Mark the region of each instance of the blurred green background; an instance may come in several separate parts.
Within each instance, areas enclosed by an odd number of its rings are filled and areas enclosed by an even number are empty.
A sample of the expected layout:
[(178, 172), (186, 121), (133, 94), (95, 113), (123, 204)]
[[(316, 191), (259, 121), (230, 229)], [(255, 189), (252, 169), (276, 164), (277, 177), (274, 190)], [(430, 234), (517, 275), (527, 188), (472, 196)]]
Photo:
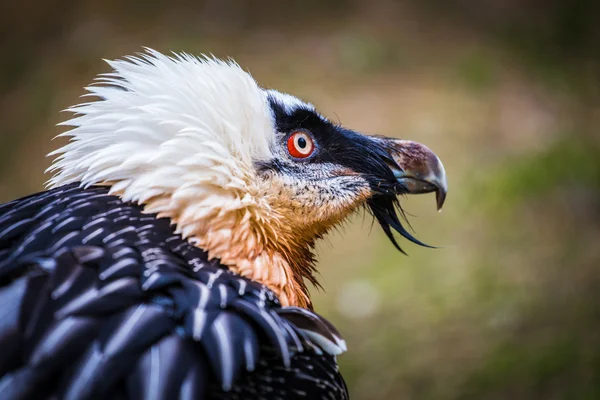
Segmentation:
[(410, 257), (398, 254), (368, 216), (355, 218), (319, 246), (319, 265), (325, 292), (314, 291), (316, 309), (334, 322), (348, 341), (349, 352), (338, 358), (354, 399), (600, 399), (600, 8), (597, 1), (574, 0), (326, 1), (123, 1), (13, 0), (0, 4), (0, 202), (43, 189), (46, 154), (63, 142), (50, 140), (62, 130), (54, 125), (67, 117), (58, 111), (81, 101), (82, 88), (107, 67), (100, 59), (121, 57), (149, 46), (162, 51), (177, 50), (234, 58), (264, 86), (286, 91), (315, 103), (324, 114), (358, 130), (415, 140), (429, 145), (445, 163), (451, 189), (443, 214), (435, 212), (433, 196), (413, 196), (403, 202), (418, 238), (442, 248), (431, 250), (404, 243)]

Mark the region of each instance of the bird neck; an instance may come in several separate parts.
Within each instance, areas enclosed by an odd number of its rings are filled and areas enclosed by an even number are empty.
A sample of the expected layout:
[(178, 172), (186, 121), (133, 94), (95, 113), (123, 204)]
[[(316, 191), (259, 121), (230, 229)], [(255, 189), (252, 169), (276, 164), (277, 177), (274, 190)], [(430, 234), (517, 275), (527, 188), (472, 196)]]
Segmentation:
[(210, 259), (219, 259), (221, 264), (242, 276), (265, 285), (275, 293), (284, 306), (312, 307), (305, 279), (313, 284), (319, 285), (314, 276), (315, 262), (313, 252), (315, 236), (310, 234), (299, 235), (295, 225), (263, 196), (250, 196), (240, 201), (239, 197), (222, 196), (205, 210), (198, 208), (196, 202), (180, 202), (178, 196), (164, 194), (150, 198), (145, 203), (145, 212), (157, 212), (158, 217), (167, 217), (175, 224), (177, 232), (196, 246), (206, 251)]
[[(267, 243), (261, 250), (249, 252), (228, 240), (229, 248), (225, 251), (212, 250), (210, 245), (198, 243), (200, 247), (206, 249), (216, 257), (233, 272), (265, 285), (277, 295), (282, 305), (287, 306), (295, 306), (312, 309), (312, 306), (307, 287), (304, 281), (305, 277), (316, 284), (316, 280), (313, 276), (314, 266), (314, 257), (311, 250), (312, 246), (308, 245), (303, 248), (285, 249), (279, 248), (274, 244)], [(214, 242), (215, 238), (208, 235), (207, 239)], [(237, 235), (237, 232), (232, 232), (232, 236)]]

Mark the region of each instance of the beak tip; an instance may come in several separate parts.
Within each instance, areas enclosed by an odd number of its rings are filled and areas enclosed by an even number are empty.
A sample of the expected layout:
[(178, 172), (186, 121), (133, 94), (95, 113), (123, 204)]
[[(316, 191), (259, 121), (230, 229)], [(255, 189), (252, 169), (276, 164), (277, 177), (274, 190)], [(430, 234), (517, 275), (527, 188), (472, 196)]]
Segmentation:
[(447, 193), (445, 189), (439, 189), (436, 191), (436, 195), (437, 211), (441, 213), (445, 202), (446, 196)]
[(435, 156), (437, 167), (435, 169), (436, 175), (435, 173), (432, 182), (436, 187), (436, 200), (438, 212), (441, 212), (446, 199), (447, 194), (448, 190), (448, 186), (445, 169), (439, 157)]

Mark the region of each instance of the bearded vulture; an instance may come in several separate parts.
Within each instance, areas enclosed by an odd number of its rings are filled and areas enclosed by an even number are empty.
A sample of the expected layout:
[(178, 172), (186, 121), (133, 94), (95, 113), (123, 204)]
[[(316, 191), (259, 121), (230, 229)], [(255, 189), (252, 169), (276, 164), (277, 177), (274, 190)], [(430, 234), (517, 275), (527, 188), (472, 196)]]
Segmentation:
[(362, 134), (329, 121), (314, 106), (286, 93), (260, 88), (252, 77), (234, 62), (182, 54), (165, 55), (150, 49), (136, 56), (108, 62), (113, 72), (100, 75), (86, 90), (91, 100), (67, 110), (75, 115), (65, 123), (70, 142), (56, 151), (48, 190), (0, 205), (0, 399), (347, 399), (349, 394), (335, 359), (347, 346), (330, 322), (313, 312), (307, 284), (317, 284), (313, 252), (315, 241), (358, 209), (367, 208), (397, 248), (393, 230), (421, 245), (402, 225), (398, 195), (435, 192), (441, 208), (448, 188), (443, 167), (437, 156), (423, 144)]

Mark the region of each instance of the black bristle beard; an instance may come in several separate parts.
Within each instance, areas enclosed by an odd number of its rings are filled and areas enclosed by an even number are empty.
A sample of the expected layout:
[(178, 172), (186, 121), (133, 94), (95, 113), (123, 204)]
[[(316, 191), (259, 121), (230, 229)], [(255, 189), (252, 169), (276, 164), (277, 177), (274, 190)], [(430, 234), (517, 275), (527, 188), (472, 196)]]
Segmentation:
[(393, 229), (405, 238), (418, 245), (431, 248), (432, 246), (426, 244), (415, 238), (403, 225), (401, 219), (410, 227), (410, 225), (396, 195), (384, 194), (376, 194), (367, 201), (366, 207), (373, 216), (394, 246), (401, 252), (406, 255), (406, 252), (401, 248), (393, 234)]

